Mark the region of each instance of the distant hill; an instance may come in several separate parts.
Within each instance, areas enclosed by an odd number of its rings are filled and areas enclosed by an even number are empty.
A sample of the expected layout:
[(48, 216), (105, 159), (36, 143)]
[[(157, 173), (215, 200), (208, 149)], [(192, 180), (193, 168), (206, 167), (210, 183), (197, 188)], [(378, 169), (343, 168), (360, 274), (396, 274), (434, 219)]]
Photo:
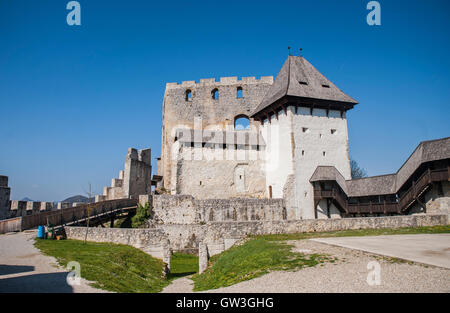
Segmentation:
[(27, 197), (25, 197), (20, 201), (30, 201), (32, 202), (35, 201)]
[(90, 202), (87, 197), (81, 195), (77, 195), (68, 198), (60, 202), (74, 203), (75, 202), (82, 203), (86, 203), (93, 202), (93, 201), (92, 197)]

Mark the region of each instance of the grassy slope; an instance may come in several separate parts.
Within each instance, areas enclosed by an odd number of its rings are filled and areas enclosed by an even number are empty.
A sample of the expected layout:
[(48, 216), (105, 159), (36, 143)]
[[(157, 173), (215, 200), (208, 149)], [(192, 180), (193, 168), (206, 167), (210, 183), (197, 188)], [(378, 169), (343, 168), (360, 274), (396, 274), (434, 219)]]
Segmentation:
[(270, 271), (283, 270), (297, 270), (306, 267), (314, 266), (320, 263), (328, 261), (334, 262), (334, 259), (318, 254), (307, 255), (291, 252), (291, 246), (281, 242), (275, 242), (260, 238), (248, 241), (240, 246), (236, 246), (229, 249), (218, 255), (212, 257), (210, 261), (212, 265), (201, 275), (197, 274), (193, 276), (195, 291), (205, 290), (228, 286), (263, 275)]
[(349, 230), (330, 232), (317, 232), (307, 233), (285, 234), (264, 235), (260, 236), (253, 236), (256, 238), (263, 238), (267, 240), (272, 240), (276, 241), (281, 240), (296, 240), (314, 238), (338, 237), (355, 236), (372, 236), (385, 235), (408, 234), (421, 234), (446, 233), (450, 233), (450, 225), (443, 226), (421, 227), (412, 227), (392, 229), (371, 229)]
[(299, 253), (294, 253), (290, 251), (291, 246), (281, 242), (287, 240), (298, 240), (311, 238), (324, 237), (363, 236), (388, 235), (397, 234), (442, 233), (450, 233), (450, 225), (445, 226), (422, 227), (390, 229), (351, 230), (332, 232), (265, 235), (259, 236), (252, 236), (253, 240), (247, 241), (243, 246), (236, 246), (211, 258), (209, 267), (203, 274), (197, 274), (193, 276), (195, 291), (214, 289), (228, 286), (263, 275), (269, 271), (280, 270), (295, 270), (303, 267), (310, 266), (325, 262), (334, 262), (334, 259), (323, 255), (313, 255), (309, 258)]
[(162, 276), (163, 266), (163, 262), (135, 248), (129, 246), (106, 243), (99, 243), (87, 242), (85, 245), (83, 241), (73, 240), (64, 240), (60, 241), (50, 240), (36, 240), (35, 245), (38, 248), (45, 254), (55, 257), (60, 265), (65, 266), (71, 261), (76, 261), (80, 263), (81, 267), (81, 276), (86, 279), (95, 282), (91, 285), (94, 287), (116, 292), (159, 292), (170, 282)]

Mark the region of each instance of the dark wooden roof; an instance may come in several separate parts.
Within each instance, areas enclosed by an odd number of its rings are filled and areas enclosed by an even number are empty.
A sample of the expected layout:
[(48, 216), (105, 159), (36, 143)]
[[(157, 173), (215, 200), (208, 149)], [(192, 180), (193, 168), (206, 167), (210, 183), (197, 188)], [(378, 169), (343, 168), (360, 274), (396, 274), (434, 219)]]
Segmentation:
[(272, 85), (264, 97), (262, 101), (250, 115), (255, 116), (262, 114), (273, 105), (278, 103), (284, 98), (300, 100), (304, 102), (317, 103), (323, 106), (328, 106), (333, 105), (344, 110), (350, 109), (358, 102), (343, 92), (323, 75), (303, 57), (289, 56), (285, 62)]
[(324, 181), (336, 181), (349, 197), (354, 197), (378, 195), (395, 194), (419, 167), (421, 164), (432, 161), (443, 160), (450, 159), (450, 137), (440, 139), (421, 142), (407, 160), (397, 172), (393, 174), (383, 175), (364, 178), (360, 179), (344, 180), (339, 171), (333, 166), (318, 166), (312, 176), (309, 182)]

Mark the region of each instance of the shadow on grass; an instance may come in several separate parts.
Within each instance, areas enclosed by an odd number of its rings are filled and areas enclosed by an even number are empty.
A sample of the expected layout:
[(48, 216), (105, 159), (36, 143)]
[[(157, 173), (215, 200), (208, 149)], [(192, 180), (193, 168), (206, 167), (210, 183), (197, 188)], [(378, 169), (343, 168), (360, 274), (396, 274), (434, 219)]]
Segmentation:
[(198, 273), (195, 270), (194, 272), (190, 272), (174, 273), (169, 273), (169, 275), (167, 277), (168, 280), (172, 280), (180, 278), (191, 275)]
[(183, 277), (187, 276), (192, 275), (198, 272), (198, 256), (190, 254), (176, 252), (172, 255), (171, 262), (171, 271), (167, 278), (168, 280), (172, 280)]

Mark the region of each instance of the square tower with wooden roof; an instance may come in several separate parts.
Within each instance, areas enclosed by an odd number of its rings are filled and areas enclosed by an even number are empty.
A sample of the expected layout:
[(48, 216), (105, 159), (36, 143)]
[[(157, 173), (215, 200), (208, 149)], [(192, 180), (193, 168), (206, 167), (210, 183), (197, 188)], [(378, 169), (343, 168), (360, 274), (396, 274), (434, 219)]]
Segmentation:
[[(323, 75), (303, 57), (289, 56), (261, 102), (253, 111), (251, 115), (255, 121), (260, 121), (261, 125), (260, 130), (266, 143), (266, 187), (270, 196), (274, 198), (285, 198), (288, 211), (288, 219), (315, 218), (313, 188), (309, 180), (317, 166), (334, 166), (347, 179), (351, 178), (348, 144), (348, 136), (346, 112), (356, 106), (358, 102), (343, 92)], [(330, 207), (327, 215), (339, 215), (337, 208)]]

